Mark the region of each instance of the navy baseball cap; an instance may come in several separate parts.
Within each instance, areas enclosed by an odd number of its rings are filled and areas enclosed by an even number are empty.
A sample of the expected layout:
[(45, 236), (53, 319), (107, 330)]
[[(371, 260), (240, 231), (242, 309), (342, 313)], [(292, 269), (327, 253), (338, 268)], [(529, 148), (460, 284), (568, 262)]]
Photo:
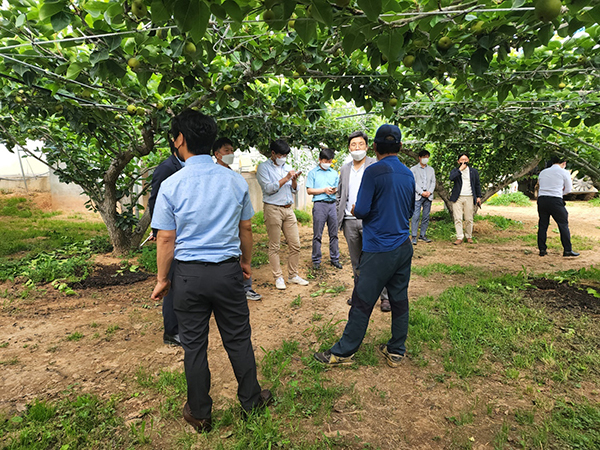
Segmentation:
[(375, 143), (382, 144), (397, 144), (401, 143), (401, 132), (398, 126), (390, 124), (384, 124), (378, 128), (374, 140)]

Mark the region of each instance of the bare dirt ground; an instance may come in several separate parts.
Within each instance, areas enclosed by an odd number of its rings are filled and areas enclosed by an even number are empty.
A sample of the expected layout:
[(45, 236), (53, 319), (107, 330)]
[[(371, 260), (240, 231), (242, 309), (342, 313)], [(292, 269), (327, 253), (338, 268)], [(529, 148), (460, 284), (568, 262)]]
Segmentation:
[[(105, 398), (115, 394), (123, 394), (123, 416), (133, 420), (142, 409), (156, 408), (161, 399), (155, 395), (131, 397), (139, 389), (135, 380), (136, 371), (142, 366), (154, 374), (161, 370), (183, 370), (183, 350), (163, 345), (161, 307), (149, 299), (155, 281), (151, 278), (131, 284), (76, 289), (77, 295), (67, 296), (46, 285), (27, 291), (22, 284), (7, 282), (0, 286), (3, 305), (0, 315), (0, 343), (9, 343), (0, 349), (0, 409), (10, 414), (21, 410), (35, 398), (55, 399), (68, 388), (93, 393)], [(444, 384), (433, 380), (435, 375), (444, 373), (441, 361), (432, 360), (425, 369), (408, 360), (401, 368), (392, 369), (383, 364), (377, 367), (361, 367), (357, 370), (331, 370), (326, 375), (337, 384), (348, 386), (348, 394), (339, 402), (325, 426), (315, 430), (313, 440), (323, 431), (328, 436), (356, 437), (381, 449), (428, 449), (451, 448), (467, 439), (475, 449), (493, 448), (492, 440), (506, 417), (517, 408), (530, 408), (534, 401), (543, 401), (550, 384), (526, 394), (519, 379), (511, 385), (501, 374), (464, 381), (454, 377)], [(476, 245), (453, 246), (451, 242), (420, 243), (415, 247), (414, 267), (435, 263), (471, 265), (496, 275), (526, 270), (537, 274), (600, 264), (600, 225), (598, 209), (574, 202), (568, 204), (571, 234), (590, 238), (594, 249), (582, 251), (580, 258), (565, 258), (555, 249), (545, 258), (538, 257), (537, 250), (518, 239), (503, 240), (498, 238), (534, 233), (538, 215), (535, 207), (484, 207), (483, 214), (499, 215), (524, 222), (523, 230), (500, 232), (486, 222), (475, 223)], [(352, 283), (350, 264), (345, 241), (340, 234), (343, 270), (333, 269), (325, 255), (323, 267), (307, 287), (291, 285), (284, 291), (275, 290), (268, 264), (254, 270), (255, 290), (263, 295), (263, 301), (250, 303), (253, 342), (259, 361), (264, 351), (279, 348), (283, 340), (297, 341), (307, 356), (317, 345), (311, 327), (346, 318)], [(214, 323), (211, 327), (209, 350), (214, 408), (223, 408), (235, 399), (237, 385)], [(449, 287), (474, 282), (469, 276), (433, 274), (428, 277), (413, 275), (409, 293), (412, 302), (425, 295), (436, 296)], [(307, 275), (310, 267), (311, 226), (303, 226), (301, 230), (301, 275)], [(190, 428), (181, 420), (170, 424), (152, 444), (154, 448), (171, 447), (169, 436)], [(368, 339), (389, 328), (390, 316), (375, 309)], [(473, 423), (459, 429), (450, 425), (448, 418), (470, 410), (474, 415)], [(311, 297), (319, 288), (347, 286), (346, 292)], [(118, 264), (120, 260), (106, 255), (95, 258), (98, 265)], [(598, 386), (583, 383), (582, 392), (598, 398)], [(80, 341), (66, 340), (75, 331), (84, 335)], [(290, 305), (299, 295), (302, 302), (298, 309)], [(358, 397), (360, 401), (352, 406), (345, 397)], [(494, 405), (492, 414), (486, 413), (486, 405)], [(315, 314), (323, 315), (320, 322), (315, 322)]]

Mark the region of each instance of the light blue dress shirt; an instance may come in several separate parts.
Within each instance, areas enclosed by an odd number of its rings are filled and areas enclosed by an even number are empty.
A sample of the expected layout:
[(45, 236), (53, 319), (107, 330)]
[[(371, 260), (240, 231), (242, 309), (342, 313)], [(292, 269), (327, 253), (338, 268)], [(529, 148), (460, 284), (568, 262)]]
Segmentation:
[(262, 190), (263, 196), (263, 202), (266, 203), (280, 206), (291, 205), (294, 201), (293, 195), (298, 191), (292, 188), (292, 179), (280, 187), (278, 181), (285, 177), (290, 170), (294, 169), (286, 163), (282, 166), (277, 166), (272, 159), (268, 160), (258, 165), (257, 172), (257, 180)]
[[(305, 187), (319, 189), (329, 187), (337, 188), (339, 181), (339, 173), (330, 167), (328, 170), (323, 170), (319, 164), (308, 173)], [(332, 202), (336, 200), (336, 194), (329, 195), (324, 193), (313, 196), (313, 202), (322, 201)]]
[(248, 185), (242, 176), (231, 170), (214, 163), (210, 155), (198, 155), (186, 159), (186, 166), (165, 180), (160, 187), (151, 224), (152, 228), (160, 230), (176, 230), (175, 259), (182, 261), (200, 261), (217, 263), (240, 255), (239, 221), (251, 219), (254, 213), (250, 199)]

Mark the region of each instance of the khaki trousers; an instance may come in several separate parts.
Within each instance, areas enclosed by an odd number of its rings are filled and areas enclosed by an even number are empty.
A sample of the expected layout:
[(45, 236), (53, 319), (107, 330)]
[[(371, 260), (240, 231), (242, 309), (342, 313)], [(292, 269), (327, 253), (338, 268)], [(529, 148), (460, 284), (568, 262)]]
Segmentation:
[[(453, 215), (457, 239), (459, 240), (472, 238), (474, 215), (475, 210), (473, 200), (473, 196), (460, 196), (458, 200), (453, 203)], [(464, 214), (465, 229), (463, 233), (463, 215)]]
[(279, 254), (281, 235), (282, 230), (289, 248), (288, 265), (288, 274), (290, 278), (298, 275), (300, 244), (297, 220), (292, 207), (286, 208), (264, 203), (264, 219), (267, 231), (269, 242), (269, 251), (268, 249), (269, 262), (275, 279), (282, 277), (282, 273)]

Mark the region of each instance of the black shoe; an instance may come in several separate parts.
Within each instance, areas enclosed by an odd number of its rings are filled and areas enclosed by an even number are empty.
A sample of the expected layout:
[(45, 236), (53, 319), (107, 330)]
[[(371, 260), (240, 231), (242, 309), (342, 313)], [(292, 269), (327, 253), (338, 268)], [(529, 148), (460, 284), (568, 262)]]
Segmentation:
[(211, 431), (212, 426), (211, 419), (197, 419), (192, 416), (191, 410), (187, 401), (184, 406), (183, 412), (183, 416), (186, 421), (195, 428), (198, 433)]
[(539, 256), (545, 256), (547, 255), (547, 251), (543, 250), (545, 251), (539, 251)]
[(380, 310), (383, 312), (390, 312), (391, 310), (391, 305), (389, 301), (390, 300), (384, 299), (381, 300)]
[(427, 243), (431, 243), (432, 241), (432, 240), (424, 236), (420, 236), (419, 239)]
[(173, 346), (181, 346), (181, 343), (179, 335), (180, 334), (170, 335), (164, 332), (163, 336), (163, 340), (164, 344), (165, 344)]
[(567, 251), (569, 252), (564, 252), (563, 255), (565, 257), (576, 257), (580, 255), (579, 253), (572, 251)]
[(249, 410), (243, 410), (244, 413), (243, 418), (246, 419), (251, 413), (259, 411), (270, 405), (274, 402), (274, 398), (270, 390), (264, 388), (260, 393), (258, 402)]
[(313, 270), (319, 270), (320, 268), (320, 264), (318, 263), (314, 263), (313, 266)]
[(344, 267), (338, 262), (340, 261), (330, 261), (330, 264), (334, 267), (338, 269), (342, 269)]

